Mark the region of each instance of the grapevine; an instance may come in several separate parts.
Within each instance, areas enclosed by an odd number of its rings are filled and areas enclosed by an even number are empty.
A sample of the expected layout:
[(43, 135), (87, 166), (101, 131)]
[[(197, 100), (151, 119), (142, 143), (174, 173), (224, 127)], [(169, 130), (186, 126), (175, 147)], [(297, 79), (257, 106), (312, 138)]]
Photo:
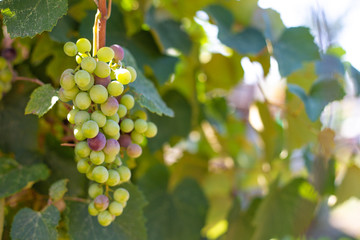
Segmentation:
[(135, 81), (137, 77), (136, 69), (131, 66), (125, 66), (122, 62), (124, 55), (124, 51), (122, 47), (116, 44), (109, 47), (101, 47), (91, 55), (92, 45), (87, 38), (79, 38), (76, 43), (70, 42), (65, 43), (64, 48), (65, 54), (75, 59), (78, 65), (75, 69), (65, 69), (60, 78), (59, 97), (61, 101), (71, 104), (72, 108), (67, 115), (67, 119), (73, 126), (73, 133), (76, 140), (75, 149), (75, 159), (77, 163), (77, 170), (81, 173), (86, 174), (87, 178), (92, 181), (88, 190), (89, 196), (92, 200), (88, 206), (89, 214), (97, 217), (99, 223), (103, 226), (108, 226), (117, 216), (121, 215), (130, 197), (129, 191), (119, 185), (130, 180), (131, 172), (129, 168), (123, 165), (122, 160), (125, 157), (132, 159), (137, 158), (142, 154), (141, 146), (144, 142), (145, 137), (151, 138), (157, 134), (157, 128), (154, 123), (147, 121), (147, 113), (143, 110), (134, 111), (135, 99), (129, 92), (129, 84)]

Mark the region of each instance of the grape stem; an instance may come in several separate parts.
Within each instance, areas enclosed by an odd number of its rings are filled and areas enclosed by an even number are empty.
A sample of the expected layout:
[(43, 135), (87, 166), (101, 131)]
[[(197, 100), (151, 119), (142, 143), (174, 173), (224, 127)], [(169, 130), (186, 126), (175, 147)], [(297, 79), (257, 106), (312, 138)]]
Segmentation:
[(71, 147), (75, 147), (76, 144), (72, 143), (62, 143), (59, 145), (64, 146)]
[(72, 201), (84, 203), (89, 203), (89, 201), (90, 200), (77, 197), (65, 196), (62, 198), (67, 201)]
[(93, 56), (95, 56), (97, 52), (98, 49), (104, 47), (106, 44), (106, 22), (109, 18), (111, 14), (111, 8), (112, 0), (108, 0), (108, 5), (107, 7), (106, 0), (99, 0), (94, 2), (98, 4), (97, 5), (98, 9), (95, 18), (93, 29)]
[(15, 77), (13, 81), (26, 81), (35, 83), (41, 86), (45, 84), (41, 81), (42, 80), (31, 78), (18, 76), (16, 77)]

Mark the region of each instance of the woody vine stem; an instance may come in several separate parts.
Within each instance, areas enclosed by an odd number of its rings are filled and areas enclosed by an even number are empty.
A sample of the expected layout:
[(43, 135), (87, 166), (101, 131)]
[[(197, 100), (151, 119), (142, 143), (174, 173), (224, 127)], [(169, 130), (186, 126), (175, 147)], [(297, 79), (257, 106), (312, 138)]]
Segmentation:
[(96, 13), (95, 18), (93, 29), (93, 56), (95, 56), (97, 52), (98, 49), (105, 46), (106, 44), (106, 22), (109, 17), (110, 17), (112, 0), (108, 0), (108, 3), (106, 3), (106, 0), (94, 0), (94, 1), (97, 5), (98, 8)]

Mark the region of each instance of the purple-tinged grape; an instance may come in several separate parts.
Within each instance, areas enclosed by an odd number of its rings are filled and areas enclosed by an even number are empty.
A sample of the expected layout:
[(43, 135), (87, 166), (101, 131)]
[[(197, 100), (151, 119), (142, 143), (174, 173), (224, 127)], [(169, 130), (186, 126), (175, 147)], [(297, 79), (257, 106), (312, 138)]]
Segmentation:
[(112, 48), (114, 52), (114, 58), (115, 62), (122, 61), (124, 57), (124, 51), (122, 47), (119, 45), (115, 44), (110, 47), (111, 48)]
[(130, 135), (126, 134), (122, 134), (121, 136), (120, 134), (120, 137), (118, 141), (121, 147), (127, 148), (131, 143), (132, 142), (131, 139)]
[(105, 211), (99, 213), (98, 218), (98, 220), (99, 224), (105, 227), (110, 225), (111, 224), (113, 220), (113, 216), (109, 211), (105, 210)]
[(104, 77), (106, 78), (101, 78), (95, 75), (94, 77), (95, 81), (96, 86), (97, 85), (101, 85), (105, 87), (107, 87), (111, 81), (111, 80), (110, 76)]
[(127, 155), (132, 158), (136, 158), (140, 156), (142, 153), (142, 148), (137, 144), (131, 143), (133, 144), (130, 144), (127, 148)]
[(105, 116), (111, 116), (118, 112), (117, 111), (119, 106), (119, 104), (116, 98), (112, 97), (109, 97), (107, 101), (105, 103), (101, 104), (101, 110)]
[(96, 151), (102, 151), (106, 144), (106, 138), (104, 134), (100, 132), (93, 138), (89, 138), (88, 137), (87, 142), (91, 150)]
[(97, 197), (98, 196), (103, 194), (103, 188), (101, 184), (100, 184), (95, 183), (91, 184), (88, 190), (88, 195), (93, 199)]
[(117, 155), (119, 153), (120, 149), (120, 145), (117, 140), (113, 139), (108, 139), (106, 142), (105, 148), (103, 150), (105, 154), (110, 155)]
[(109, 205), (109, 200), (107, 196), (102, 194), (102, 195), (97, 196), (94, 200), (94, 204), (95, 208), (99, 211), (103, 211), (107, 209)]
[(15, 49), (11, 47), (12, 48), (6, 48), (1, 51), (1, 56), (5, 58), (6, 60), (11, 61), (15, 60), (17, 56), (16, 50)]

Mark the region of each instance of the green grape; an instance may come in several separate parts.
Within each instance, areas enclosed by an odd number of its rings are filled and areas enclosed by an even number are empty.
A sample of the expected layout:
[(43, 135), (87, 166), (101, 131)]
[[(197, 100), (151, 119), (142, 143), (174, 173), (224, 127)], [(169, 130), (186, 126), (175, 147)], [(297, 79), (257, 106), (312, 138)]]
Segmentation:
[(69, 90), (73, 88), (75, 85), (74, 75), (72, 74), (66, 74), (61, 77), (60, 82), (61, 87), (65, 89), (65, 90)]
[(74, 76), (75, 82), (76, 83), (78, 87), (84, 87), (88, 86), (88, 83), (89, 85), (91, 79), (90, 75), (87, 71), (83, 70), (80, 70), (76, 72)]
[(107, 180), (109, 176), (108, 171), (104, 166), (96, 166), (93, 170), (92, 172), (92, 176), (95, 181), (99, 183), (105, 183)]
[(1, 81), (5, 83), (7, 83), (11, 82), (11, 81), (13, 77), (12, 72), (7, 68), (6, 68), (1, 71), (0, 72), (0, 81)]
[(98, 50), (97, 55), (99, 61), (107, 62), (111, 61), (114, 57), (114, 53), (113, 49), (112, 49), (109, 47), (103, 47)]
[(89, 91), (87, 90), (91, 89), (94, 84), (95, 81), (93, 75), (90, 75), (90, 80), (89, 84), (84, 87), (78, 86), (80, 90), (85, 91)]
[(147, 125), (148, 123), (148, 127), (146, 132), (144, 133), (147, 138), (152, 138), (152, 137), (156, 136), (158, 129), (157, 131), (157, 126), (152, 122), (148, 122)]
[(129, 192), (125, 189), (123, 188), (119, 188), (114, 191), (114, 195), (113, 196), (115, 200), (116, 201), (120, 203), (127, 202), (130, 196)]
[[(63, 102), (67, 102), (71, 100), (72, 99), (67, 98), (64, 94), (64, 91), (66, 91), (62, 88), (60, 88), (58, 92), (58, 96), (61, 101)], [(0, 84), (1, 88), (3, 85), (3, 84), (1, 81)], [(1, 90), (0, 92), (2, 92)], [(1, 93), (0, 95), (1, 97)]]
[(96, 67), (96, 63), (97, 64), (95, 59), (91, 57), (86, 57), (82, 59), (81, 63), (81, 67), (84, 71), (85, 70), (90, 73), (93, 73)]
[(2, 70), (7, 67), (7, 62), (5, 58), (1, 57), (0, 58), (0, 70)]
[(88, 211), (91, 216), (97, 216), (99, 213), (99, 211), (95, 208), (93, 200), (88, 206)]
[(120, 102), (122, 104), (129, 110), (133, 108), (135, 103), (135, 101), (133, 97), (134, 96), (128, 95), (130, 94), (126, 94), (122, 96)]
[(61, 78), (66, 75), (71, 74), (73, 75), (74, 74), (74, 70), (70, 68), (65, 70), (64, 70), (60, 78)]
[(134, 128), (134, 124), (133, 120), (132, 120), (128, 118), (123, 120), (122, 119), (120, 126), (121, 131), (125, 133), (127, 133), (131, 132)]
[(114, 136), (120, 131), (120, 127), (119, 127), (118, 123), (117, 123), (114, 121), (110, 119), (109, 119), (105, 121), (107, 122), (106, 123), (104, 127), (103, 128), (104, 133), (109, 136)]
[(105, 226), (109, 226), (111, 223), (113, 219), (113, 218), (110, 212), (106, 210), (104, 211), (99, 213), (98, 218), (98, 220), (99, 224), (105, 227)]
[(82, 126), (75, 126), (74, 129), (73, 134), (74, 132), (74, 136), (78, 141), (82, 141), (86, 139), (86, 138), (83, 134), (81, 127)]
[(75, 115), (80, 111), (77, 109), (72, 109), (67, 115), (67, 119), (71, 124), (75, 124)]
[(103, 163), (105, 159), (105, 155), (103, 151), (91, 151), (90, 158), (90, 160), (93, 164), (98, 165), (102, 164)]
[(112, 69), (111, 68), (110, 77), (112, 80), (116, 80), (116, 74), (114, 70)]
[(89, 167), (89, 165), (87, 159), (80, 159), (77, 163), (77, 170), (81, 173), (86, 173)]
[(90, 114), (86, 111), (77, 111), (74, 118), (74, 123), (79, 126), (80, 126), (85, 122), (89, 120), (90, 120)]
[(126, 150), (127, 151), (127, 155), (131, 158), (138, 158), (142, 153), (142, 148), (137, 144), (133, 143), (129, 145)]
[(97, 110), (95, 111), (91, 114), (91, 120), (93, 120), (97, 123), (99, 127), (104, 127), (106, 123), (107, 118), (106, 117), (101, 111)]
[(105, 154), (105, 163), (111, 163), (115, 161), (116, 159), (116, 155), (111, 155)]
[(93, 199), (97, 197), (98, 196), (103, 194), (103, 189), (102, 185), (96, 183), (92, 183), (94, 184), (91, 184), (88, 190), (88, 195)]
[(116, 113), (113, 115), (106, 118), (114, 121), (117, 123), (120, 121), (120, 118), (118, 114)]
[(117, 132), (116, 135), (115, 135), (111, 137), (117, 140), (120, 138), (120, 132)]
[(110, 74), (110, 68), (108, 64), (102, 61), (98, 61), (96, 65), (96, 67), (94, 71), (95, 75), (101, 78), (105, 78), (109, 76)]
[(89, 147), (86, 141), (81, 141), (83, 142), (78, 142), (75, 146), (75, 154), (79, 156), (80, 157), (85, 158), (89, 156), (90, 154), (91, 149)]
[(132, 131), (130, 135), (131, 135), (131, 138), (134, 143), (141, 144), (144, 140), (144, 136), (136, 131)]
[(119, 173), (121, 182), (126, 182), (130, 180), (131, 176), (131, 172), (129, 168), (125, 166), (121, 166), (115, 170)]
[(93, 175), (92, 173), (94, 169), (96, 166), (97, 165), (91, 164), (86, 173), (86, 176), (89, 180), (94, 181)]
[(91, 100), (89, 94), (86, 92), (81, 92), (77, 94), (75, 98), (75, 104), (79, 109), (84, 110), (88, 109), (89, 108), (91, 104)]
[(92, 138), (96, 137), (99, 131), (99, 127), (96, 122), (92, 120), (89, 120), (84, 123), (83, 124), (81, 130), (82, 128), (83, 135), (87, 138)]
[(121, 158), (117, 155), (114, 161), (114, 162), (117, 166), (121, 166), (122, 164)]
[(147, 115), (145, 111), (141, 110), (137, 110), (132, 114), (133, 116), (133, 117), (145, 120), (146, 122), (147, 118)]
[(101, 104), (100, 108), (104, 115), (109, 116), (111, 116), (117, 113), (119, 104), (116, 98), (112, 97), (109, 97), (105, 103)]
[(120, 177), (119, 173), (115, 170), (110, 170), (108, 171), (109, 173), (109, 177), (106, 183), (110, 186), (115, 186), (119, 184), (120, 182)]
[(78, 50), (77, 51), (77, 47), (75, 43), (71, 42), (66, 42), (64, 45), (63, 49), (66, 55), (72, 57), (76, 55)]
[(78, 52), (83, 53), (90, 52), (91, 50), (91, 44), (89, 40), (85, 38), (81, 38), (77, 40), (76, 44), (78, 51)]
[(137, 73), (135, 69), (136, 68), (130, 67), (132, 66), (127, 66), (126, 69), (130, 72), (131, 76), (131, 81), (129, 82), (133, 82), (135, 81), (137, 77)]
[(121, 68), (116, 70), (116, 77), (117, 81), (118, 81), (124, 85), (129, 84), (131, 81), (131, 74), (128, 70), (124, 68)]
[(123, 205), (121, 203), (114, 201), (110, 203), (109, 207), (109, 211), (112, 215), (116, 216), (120, 216), (122, 214), (123, 210)]
[(109, 85), (108, 84), (107, 89), (109, 93), (111, 96), (115, 96), (115, 97), (120, 95), (122, 94), (124, 90), (124, 85), (117, 81), (111, 81)]
[(145, 120), (141, 119), (137, 119), (134, 124), (134, 127), (135, 131), (139, 132), (137, 133), (142, 133), (146, 132), (147, 128), (148, 128), (147, 123)]
[(106, 144), (103, 150), (105, 154), (109, 155), (113, 155), (115, 156), (119, 153), (120, 149), (120, 145), (117, 140), (113, 139), (109, 138), (111, 139), (107, 139)]
[(71, 100), (75, 99), (75, 98), (79, 92), (79, 91), (78, 87), (74, 86), (72, 89), (68, 90), (64, 90), (63, 93), (64, 97)]
[(106, 88), (104, 86), (100, 85), (94, 85), (90, 90), (90, 97), (93, 102), (99, 104), (105, 103), (107, 101), (108, 97), (108, 92)]
[(124, 118), (122, 117), (126, 116), (127, 112), (127, 110), (126, 106), (122, 105), (124, 104), (119, 104), (117, 114), (118, 112), (119, 118)]
[(77, 63), (77, 64), (81, 64), (82, 60), (82, 58), (78, 55), (76, 55), (75, 59)]

